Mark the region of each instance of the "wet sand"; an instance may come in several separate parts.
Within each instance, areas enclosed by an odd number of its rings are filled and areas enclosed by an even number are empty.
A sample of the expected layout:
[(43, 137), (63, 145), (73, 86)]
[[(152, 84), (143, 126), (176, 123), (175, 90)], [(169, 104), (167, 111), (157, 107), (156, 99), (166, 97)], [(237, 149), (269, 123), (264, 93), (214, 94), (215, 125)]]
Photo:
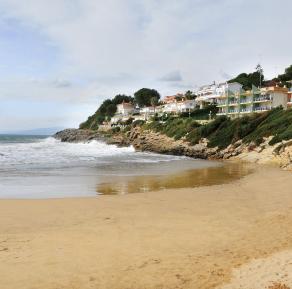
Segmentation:
[[(0, 289), (86, 289), (90, 288), (107, 289), (122, 289), (197, 288), (201, 289), (218, 288), (239, 289), (247, 277), (254, 288), (265, 288), (274, 282), (289, 282), (290, 275), (289, 258), (292, 248), (292, 173), (276, 169), (261, 167), (253, 173), (231, 183), (187, 189), (172, 189), (136, 194), (101, 196), (97, 198), (34, 200), (0, 200)], [(269, 270), (267, 274), (262, 273), (265, 265)], [(238, 280), (238, 269), (243, 273)], [(254, 265), (255, 259), (260, 260), (258, 265)]]

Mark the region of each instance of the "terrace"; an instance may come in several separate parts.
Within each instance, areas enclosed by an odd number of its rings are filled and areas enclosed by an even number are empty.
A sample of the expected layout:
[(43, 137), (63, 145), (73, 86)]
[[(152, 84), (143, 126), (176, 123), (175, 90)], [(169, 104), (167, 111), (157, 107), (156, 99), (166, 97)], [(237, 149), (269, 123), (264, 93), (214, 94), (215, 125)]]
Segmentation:
[(268, 111), (271, 110), (271, 106), (257, 106), (259, 107), (255, 107), (254, 110), (256, 112)]
[(254, 98), (254, 102), (267, 102), (271, 101), (271, 97), (268, 95), (262, 95), (264, 96), (259, 96)]

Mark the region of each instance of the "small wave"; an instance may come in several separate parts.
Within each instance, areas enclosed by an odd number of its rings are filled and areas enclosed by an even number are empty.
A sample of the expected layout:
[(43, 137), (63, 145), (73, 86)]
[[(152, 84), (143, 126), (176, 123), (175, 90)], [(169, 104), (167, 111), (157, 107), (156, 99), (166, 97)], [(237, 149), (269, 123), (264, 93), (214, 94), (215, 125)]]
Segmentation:
[(127, 147), (121, 148), (114, 145), (108, 145), (105, 143), (98, 141), (92, 141), (84, 143), (68, 143), (62, 142), (51, 137), (48, 138), (37, 140), (27, 143), (23, 142), (19, 143), (2, 143), (0, 147), (1, 154), (0, 163), (1, 167), (30, 166), (38, 166), (45, 167), (49, 166), (63, 167), (69, 164), (76, 165), (84, 165), (87, 163), (96, 163), (104, 158), (109, 157), (113, 158), (113, 157), (130, 154), (133, 154), (135, 151), (133, 147)]

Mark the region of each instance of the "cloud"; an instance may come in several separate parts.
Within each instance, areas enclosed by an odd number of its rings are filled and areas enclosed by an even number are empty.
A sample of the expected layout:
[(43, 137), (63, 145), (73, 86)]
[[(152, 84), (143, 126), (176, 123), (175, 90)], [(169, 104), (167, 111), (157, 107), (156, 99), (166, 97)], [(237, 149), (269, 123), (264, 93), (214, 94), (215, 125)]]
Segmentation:
[(159, 79), (159, 80), (167, 82), (181, 82), (183, 80), (181, 75), (179, 71), (175, 71), (171, 72), (165, 75)]
[(64, 79), (57, 79), (53, 81), (52, 84), (54, 86), (58, 88), (65, 88), (73, 86), (71, 85), (73, 84), (69, 81)]
[[(0, 98), (28, 99), (44, 99), (58, 102), (88, 103), (95, 110), (97, 103), (118, 93), (132, 94), (136, 90), (142, 87), (149, 87), (158, 89), (162, 95), (173, 93), (184, 88), (226, 79), (239, 73), (252, 71), (259, 60), (259, 54), (266, 75), (270, 77), (274, 75), (276, 65), (279, 71), (292, 63), (291, 50), (292, 40), (290, 36), (292, 1), (282, 0), (280, 10), (278, 1), (272, 0), (179, 0), (110, 0), (104, 1), (82, 0), (69, 1), (65, 0), (0, 0), (0, 21), (4, 23), (9, 21), (10, 26), (17, 22), (24, 30), (15, 46), (21, 47), (21, 40), (31, 42), (32, 37), (29, 33), (37, 33), (41, 42), (46, 46), (42, 53), (30, 53), (30, 50), (13, 52), (18, 61), (27, 56), (36, 64), (16, 78), (17, 71), (9, 68), (10, 76), (6, 79), (5, 75), (7, 60), (1, 61), (4, 78), (0, 88)], [(9, 35), (0, 33), (0, 48), (5, 49), (1, 43), (12, 39)], [(42, 79), (36, 82), (28, 81), (28, 77), (38, 79), (41, 73)], [(43, 59), (52, 51), (46, 62)], [(285, 42), (274, 41), (271, 39), (280, 39)]]
[[(271, 35), (286, 36), (292, 21), (287, 11), (292, 7), (291, 1), (283, 0), (282, 6), (287, 8), (281, 11), (281, 17), (273, 14), (279, 3), (273, 0), (266, 1), (260, 0), (255, 3), (251, 0), (222, 0), (216, 1), (188, 0), (176, 1), (156, 0), (132, 1), (111, 0), (105, 1), (79, 0), (74, 1), (58, 0), (29, 0), (25, 1), (13, 0), (0, 0), (0, 4), (5, 18), (15, 18), (25, 25), (37, 29), (47, 36), (52, 45), (58, 47), (63, 63), (60, 74), (90, 76), (96, 79), (106, 79), (108, 85), (119, 87), (119, 80), (114, 76), (125, 75), (123, 80), (129, 88), (137, 79), (139, 84), (150, 79), (154, 81), (167, 71), (177, 71), (184, 76), (184, 81), (189, 82), (204, 83), (217, 78), (222, 78), (219, 67), (229, 74), (246, 69), (253, 69), (259, 54), (262, 54), (267, 66), (267, 73), (270, 73), (271, 61), (283, 63), (288, 62), (289, 45), (280, 46), (281, 53), (277, 54), (278, 44), (269, 40)], [(273, 17), (273, 21), (266, 21), (266, 28), (257, 33), (263, 22)], [(167, 82), (167, 75), (159, 80)], [(174, 72), (168, 79), (176, 78)], [(245, 21), (248, 14), (250, 21)], [(132, 75), (136, 75), (133, 82)]]
[(225, 80), (229, 80), (233, 77), (231, 75), (222, 70), (220, 70), (220, 76)]

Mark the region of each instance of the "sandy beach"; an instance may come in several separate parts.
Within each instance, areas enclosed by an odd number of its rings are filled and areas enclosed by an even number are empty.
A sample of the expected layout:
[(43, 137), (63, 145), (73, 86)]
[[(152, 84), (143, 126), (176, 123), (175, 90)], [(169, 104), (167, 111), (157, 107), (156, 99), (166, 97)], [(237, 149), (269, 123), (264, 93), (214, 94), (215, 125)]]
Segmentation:
[(208, 289), (212, 288), (233, 289), (262, 289), (270, 287), (277, 283), (292, 287), (292, 176), (290, 172), (272, 168), (260, 167), (254, 173), (228, 184), (190, 189), (176, 189), (118, 196), (102, 196), (95, 198), (89, 198), (38, 200), (0, 200), (0, 289), (6, 289), (138, 289), (176, 289), (189, 288)]

